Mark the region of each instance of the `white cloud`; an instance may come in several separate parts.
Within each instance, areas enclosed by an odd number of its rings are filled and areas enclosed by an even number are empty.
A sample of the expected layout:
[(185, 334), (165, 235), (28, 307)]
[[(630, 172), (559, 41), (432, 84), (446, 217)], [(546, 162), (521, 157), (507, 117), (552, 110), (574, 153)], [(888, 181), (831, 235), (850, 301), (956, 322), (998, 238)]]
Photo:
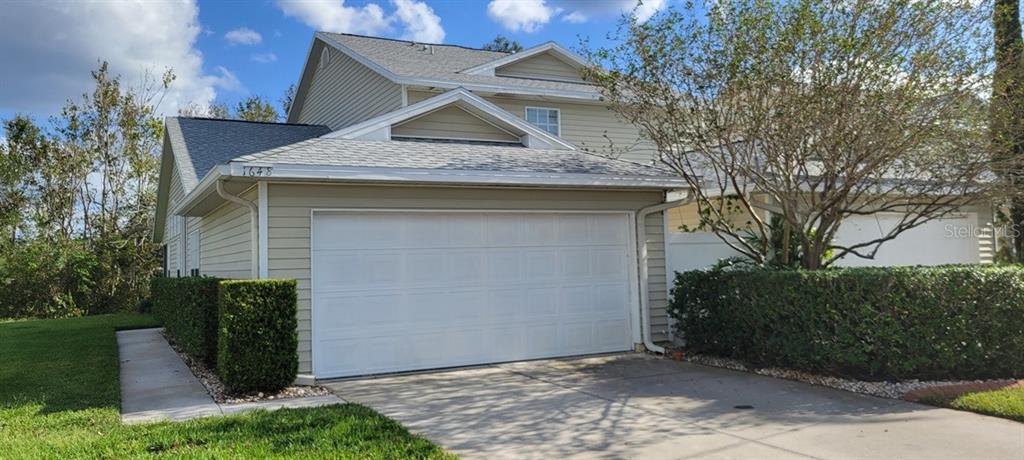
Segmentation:
[(441, 20), (427, 3), (411, 0), (391, 0), (396, 9), (395, 15), (404, 26), (405, 31), (401, 38), (421, 42), (442, 43), (446, 34), (441, 24)]
[[(633, 12), (636, 16), (638, 21), (646, 21), (660, 10), (666, 6), (666, 0), (646, 0), (641, 3), (637, 4)], [(632, 2), (626, 2), (627, 5)]]
[(574, 11), (566, 15), (563, 15), (561, 19), (566, 22), (573, 23), (586, 23), (589, 19), (585, 14), (579, 11)]
[(647, 20), (652, 16), (667, 6), (668, 0), (607, 0), (603, 1), (583, 0), (553, 0), (556, 5), (572, 12), (561, 17), (563, 21), (577, 23), (600, 17), (608, 18), (631, 13), (636, 14), (638, 20), (642, 22)]
[(373, 2), (360, 7), (354, 7), (346, 6), (344, 0), (277, 0), (277, 5), (285, 14), (297, 18), (312, 28), (322, 31), (345, 33), (374, 34), (387, 30), (390, 20), (386, 17), (382, 8)]
[(530, 33), (538, 30), (561, 12), (561, 8), (552, 7), (547, 5), (545, 0), (491, 0), (487, 9), (488, 15), (507, 29), (514, 32), (522, 31)]
[(352, 33), (370, 35), (387, 35), (393, 32), (392, 25), (396, 23), (401, 25), (401, 39), (441, 43), (445, 36), (445, 31), (441, 25), (441, 20), (426, 2), (415, 0), (389, 0), (395, 9), (390, 15), (377, 3), (368, 3), (359, 7), (345, 5), (345, 0), (276, 0), (276, 4), (286, 15), (294, 17), (316, 30), (341, 33)]
[(255, 45), (262, 42), (262, 36), (257, 32), (246, 27), (243, 27), (229, 31), (223, 37), (230, 43), (240, 45)]
[(275, 53), (269, 52), (267, 53), (256, 53), (250, 56), (250, 60), (259, 63), (263, 64), (267, 64), (272, 63), (277, 61), (277, 57)]
[(234, 73), (222, 66), (217, 66), (215, 69), (219, 75), (209, 77), (213, 85), (224, 90), (232, 92), (248, 92), (244, 86)]
[(226, 69), (219, 69), (214, 76), (203, 72), (203, 56), (195, 48), (195, 42), (202, 29), (198, 20), (198, 8), (194, 0), (178, 0), (165, 2), (7, 2), (0, 10), (0, 54), (6, 62), (0, 69), (0, 110), (23, 112), (43, 116), (56, 113), (68, 98), (76, 98), (93, 87), (90, 73), (101, 59), (110, 62), (112, 73), (122, 75), (124, 84), (137, 85), (147, 71), (160, 74), (168, 67), (173, 68), (177, 78), (163, 100), (160, 112), (171, 114), (191, 102), (204, 107), (214, 100), (218, 89), (232, 90), (242, 87), (237, 78)]

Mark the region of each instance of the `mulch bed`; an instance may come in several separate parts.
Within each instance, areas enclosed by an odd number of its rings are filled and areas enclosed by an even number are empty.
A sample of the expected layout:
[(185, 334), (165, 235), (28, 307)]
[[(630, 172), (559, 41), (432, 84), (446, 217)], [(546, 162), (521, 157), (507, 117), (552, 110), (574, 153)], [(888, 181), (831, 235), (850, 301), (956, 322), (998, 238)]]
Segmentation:
[(987, 380), (929, 381), (922, 380), (880, 381), (867, 381), (815, 374), (809, 372), (780, 368), (759, 368), (748, 365), (738, 360), (717, 357), (708, 355), (692, 354), (677, 350), (667, 350), (666, 355), (675, 360), (745, 372), (813, 384), (863, 394), (891, 399), (901, 399), (915, 402), (927, 397), (938, 396), (958, 396), (964, 393), (998, 389), (1024, 385), (1024, 380), (1006, 379)]
[(259, 393), (244, 395), (228, 395), (224, 386), (214, 371), (182, 351), (170, 336), (163, 333), (165, 338), (171, 347), (181, 358), (203, 385), (214, 400), (221, 404), (235, 404), (251, 402), (276, 400), (312, 396), (322, 396), (331, 394), (330, 390), (325, 387), (316, 385), (304, 386), (289, 386), (276, 393)]
[(902, 399), (909, 401), (916, 402), (926, 399), (936, 398), (943, 399), (954, 399), (964, 394), (968, 393), (997, 390), (1011, 388), (1024, 388), (1024, 380), (1020, 380), (1006, 379), (981, 382), (953, 383), (945, 385), (939, 385), (916, 389), (903, 395)]

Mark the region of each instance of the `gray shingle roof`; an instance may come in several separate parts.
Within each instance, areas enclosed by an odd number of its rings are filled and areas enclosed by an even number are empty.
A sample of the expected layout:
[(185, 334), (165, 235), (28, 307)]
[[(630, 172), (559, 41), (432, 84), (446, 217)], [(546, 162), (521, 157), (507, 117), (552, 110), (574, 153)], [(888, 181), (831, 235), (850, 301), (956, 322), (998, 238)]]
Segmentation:
[(443, 171), (482, 171), (494, 172), (591, 174), (617, 176), (657, 177), (661, 178), (672, 177), (672, 173), (663, 169), (605, 157), (578, 151), (530, 149), (522, 146), (422, 141), (374, 141), (328, 138), (316, 138), (251, 155), (238, 157), (233, 162), (262, 162), (282, 164), (353, 167), (419, 169)]
[(167, 121), (167, 134), (181, 166), (180, 172), (187, 193), (216, 165), (226, 163), (234, 158), (267, 150), (320, 136), (331, 131), (326, 126), (276, 123), (252, 122), (236, 120), (178, 117), (169, 117)]
[(489, 51), (469, 48), (453, 45), (431, 45), (433, 53), (408, 41), (354, 35), (331, 33), (323, 33), (327, 36), (393, 73), (404, 77), (442, 80), (457, 84), (500, 85), (536, 89), (585, 92), (599, 94), (598, 89), (592, 85), (563, 82), (493, 76), (464, 74), (458, 72), (507, 56), (507, 53)]

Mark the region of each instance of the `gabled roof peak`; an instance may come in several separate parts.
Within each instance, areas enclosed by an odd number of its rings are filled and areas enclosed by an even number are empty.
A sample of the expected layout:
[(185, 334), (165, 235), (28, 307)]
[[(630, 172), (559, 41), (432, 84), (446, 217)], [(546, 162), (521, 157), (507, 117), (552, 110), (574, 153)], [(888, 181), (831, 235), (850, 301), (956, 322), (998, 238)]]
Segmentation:
[(460, 87), (383, 115), (342, 129), (323, 136), (328, 138), (387, 140), (391, 138), (391, 126), (446, 107), (455, 106), (519, 137), (523, 145), (532, 148), (575, 150), (575, 145), (536, 127), (465, 89)]
[(562, 60), (568, 65), (572, 66), (578, 69), (587, 66), (588, 63), (583, 57), (553, 41), (549, 41), (542, 44), (521, 51), (513, 54), (508, 54), (503, 57), (463, 70), (459, 73), (475, 75), (486, 75), (493, 76), (496, 69), (502, 67), (542, 54), (547, 53), (553, 54)]

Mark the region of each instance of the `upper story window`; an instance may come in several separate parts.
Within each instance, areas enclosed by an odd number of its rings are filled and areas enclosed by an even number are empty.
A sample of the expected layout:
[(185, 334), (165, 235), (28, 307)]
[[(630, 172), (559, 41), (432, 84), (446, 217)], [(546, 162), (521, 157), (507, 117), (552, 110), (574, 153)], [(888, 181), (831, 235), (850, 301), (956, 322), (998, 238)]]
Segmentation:
[(558, 109), (553, 108), (531, 107), (526, 107), (526, 120), (535, 126), (555, 136), (560, 136), (560, 113)]

